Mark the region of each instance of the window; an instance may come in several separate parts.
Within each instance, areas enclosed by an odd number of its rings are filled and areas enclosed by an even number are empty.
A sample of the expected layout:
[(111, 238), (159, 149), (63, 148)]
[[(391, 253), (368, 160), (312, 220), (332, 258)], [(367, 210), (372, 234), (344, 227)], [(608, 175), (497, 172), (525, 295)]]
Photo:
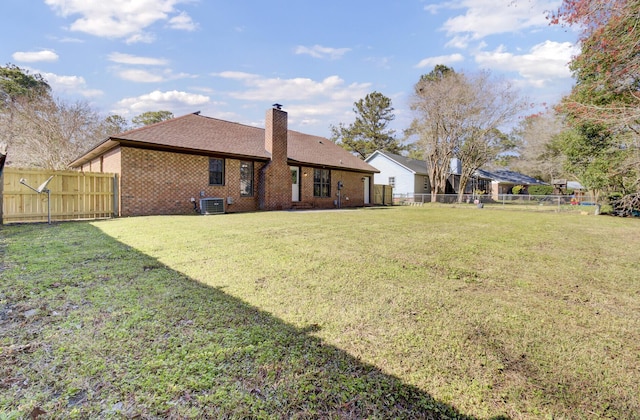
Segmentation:
[(388, 185), (392, 187), (395, 187), (395, 177), (389, 177), (388, 180)]
[(209, 185), (224, 185), (224, 159), (214, 158), (209, 158)]
[(314, 197), (330, 197), (330, 171), (327, 169), (314, 169)]
[(253, 196), (254, 165), (253, 162), (247, 161), (240, 161), (240, 192), (241, 196)]

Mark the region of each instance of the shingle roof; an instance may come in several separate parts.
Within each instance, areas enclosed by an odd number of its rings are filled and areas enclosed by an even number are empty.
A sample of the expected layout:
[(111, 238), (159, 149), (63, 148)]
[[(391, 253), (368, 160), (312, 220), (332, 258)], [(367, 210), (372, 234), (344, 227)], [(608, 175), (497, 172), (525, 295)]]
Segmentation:
[[(189, 114), (180, 117), (125, 132), (104, 141), (71, 164), (71, 166), (78, 166), (121, 142), (153, 148), (177, 149), (199, 153), (217, 153), (226, 155), (266, 160), (270, 158), (270, 154), (265, 150), (265, 129), (194, 114)], [(379, 172), (375, 168), (351, 154), (328, 139), (288, 130), (288, 160), (298, 163), (370, 172)]]
[(269, 156), (264, 147), (264, 130), (259, 128), (193, 114), (183, 116), (161, 122), (125, 132), (113, 137), (117, 140), (125, 140), (157, 145), (212, 152), (222, 152), (230, 154), (252, 156), (263, 158), (268, 158)]
[(479, 176), (503, 183), (508, 183), (528, 185), (547, 185), (547, 184), (537, 179), (517, 172), (506, 170), (502, 170), (488, 171), (479, 169), (476, 172)]
[(377, 150), (375, 153), (385, 156), (393, 160), (397, 163), (405, 167), (411, 171), (419, 175), (428, 175), (427, 162), (423, 160), (419, 160), (391, 153), (384, 151)]

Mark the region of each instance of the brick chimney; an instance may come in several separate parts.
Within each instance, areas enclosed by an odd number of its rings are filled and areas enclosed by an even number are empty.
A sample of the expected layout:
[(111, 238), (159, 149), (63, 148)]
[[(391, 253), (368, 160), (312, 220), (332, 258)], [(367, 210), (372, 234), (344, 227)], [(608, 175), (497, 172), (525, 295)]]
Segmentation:
[(291, 182), (291, 175), (287, 159), (287, 153), (288, 141), (287, 137), (288, 129), (288, 114), (280, 109), (280, 105), (275, 104), (273, 108), (267, 110), (265, 121), (265, 150), (271, 154), (271, 159), (263, 168), (260, 174), (259, 191), (260, 209), (267, 210), (279, 210), (291, 208), (292, 195)]

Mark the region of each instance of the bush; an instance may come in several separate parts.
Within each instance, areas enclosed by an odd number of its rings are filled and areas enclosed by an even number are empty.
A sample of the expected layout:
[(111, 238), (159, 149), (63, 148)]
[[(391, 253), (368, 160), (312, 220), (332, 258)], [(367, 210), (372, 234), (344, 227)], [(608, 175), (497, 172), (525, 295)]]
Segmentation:
[(549, 195), (553, 194), (553, 190), (554, 190), (553, 186), (547, 185), (533, 185), (528, 187), (528, 191), (530, 195)]

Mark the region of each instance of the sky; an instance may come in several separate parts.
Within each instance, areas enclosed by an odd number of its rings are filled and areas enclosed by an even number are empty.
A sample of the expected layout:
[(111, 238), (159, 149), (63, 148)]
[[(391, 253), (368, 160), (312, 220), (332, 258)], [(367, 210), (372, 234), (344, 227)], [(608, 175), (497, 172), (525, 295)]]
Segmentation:
[(576, 50), (577, 35), (569, 29), (547, 24), (546, 12), (558, 9), (559, 0), (457, 0), (441, 1), (419, 0), (224, 0), (3, 0), (0, 18), (0, 61), (43, 75), (52, 88), (54, 95), (68, 102), (83, 101), (105, 117), (115, 113), (128, 119), (147, 111), (167, 110), (178, 116), (199, 111), (203, 115), (264, 128), (265, 111), (277, 102), (288, 112), (290, 129), (329, 138), (331, 126), (355, 121), (354, 103), (375, 90), (390, 98), (396, 117), (391, 126), (399, 137), (413, 118), (409, 105), (414, 84), (439, 63), (468, 74), (487, 69), (493, 77), (507, 81), (538, 110), (556, 103), (570, 91), (573, 83), (568, 65)]

